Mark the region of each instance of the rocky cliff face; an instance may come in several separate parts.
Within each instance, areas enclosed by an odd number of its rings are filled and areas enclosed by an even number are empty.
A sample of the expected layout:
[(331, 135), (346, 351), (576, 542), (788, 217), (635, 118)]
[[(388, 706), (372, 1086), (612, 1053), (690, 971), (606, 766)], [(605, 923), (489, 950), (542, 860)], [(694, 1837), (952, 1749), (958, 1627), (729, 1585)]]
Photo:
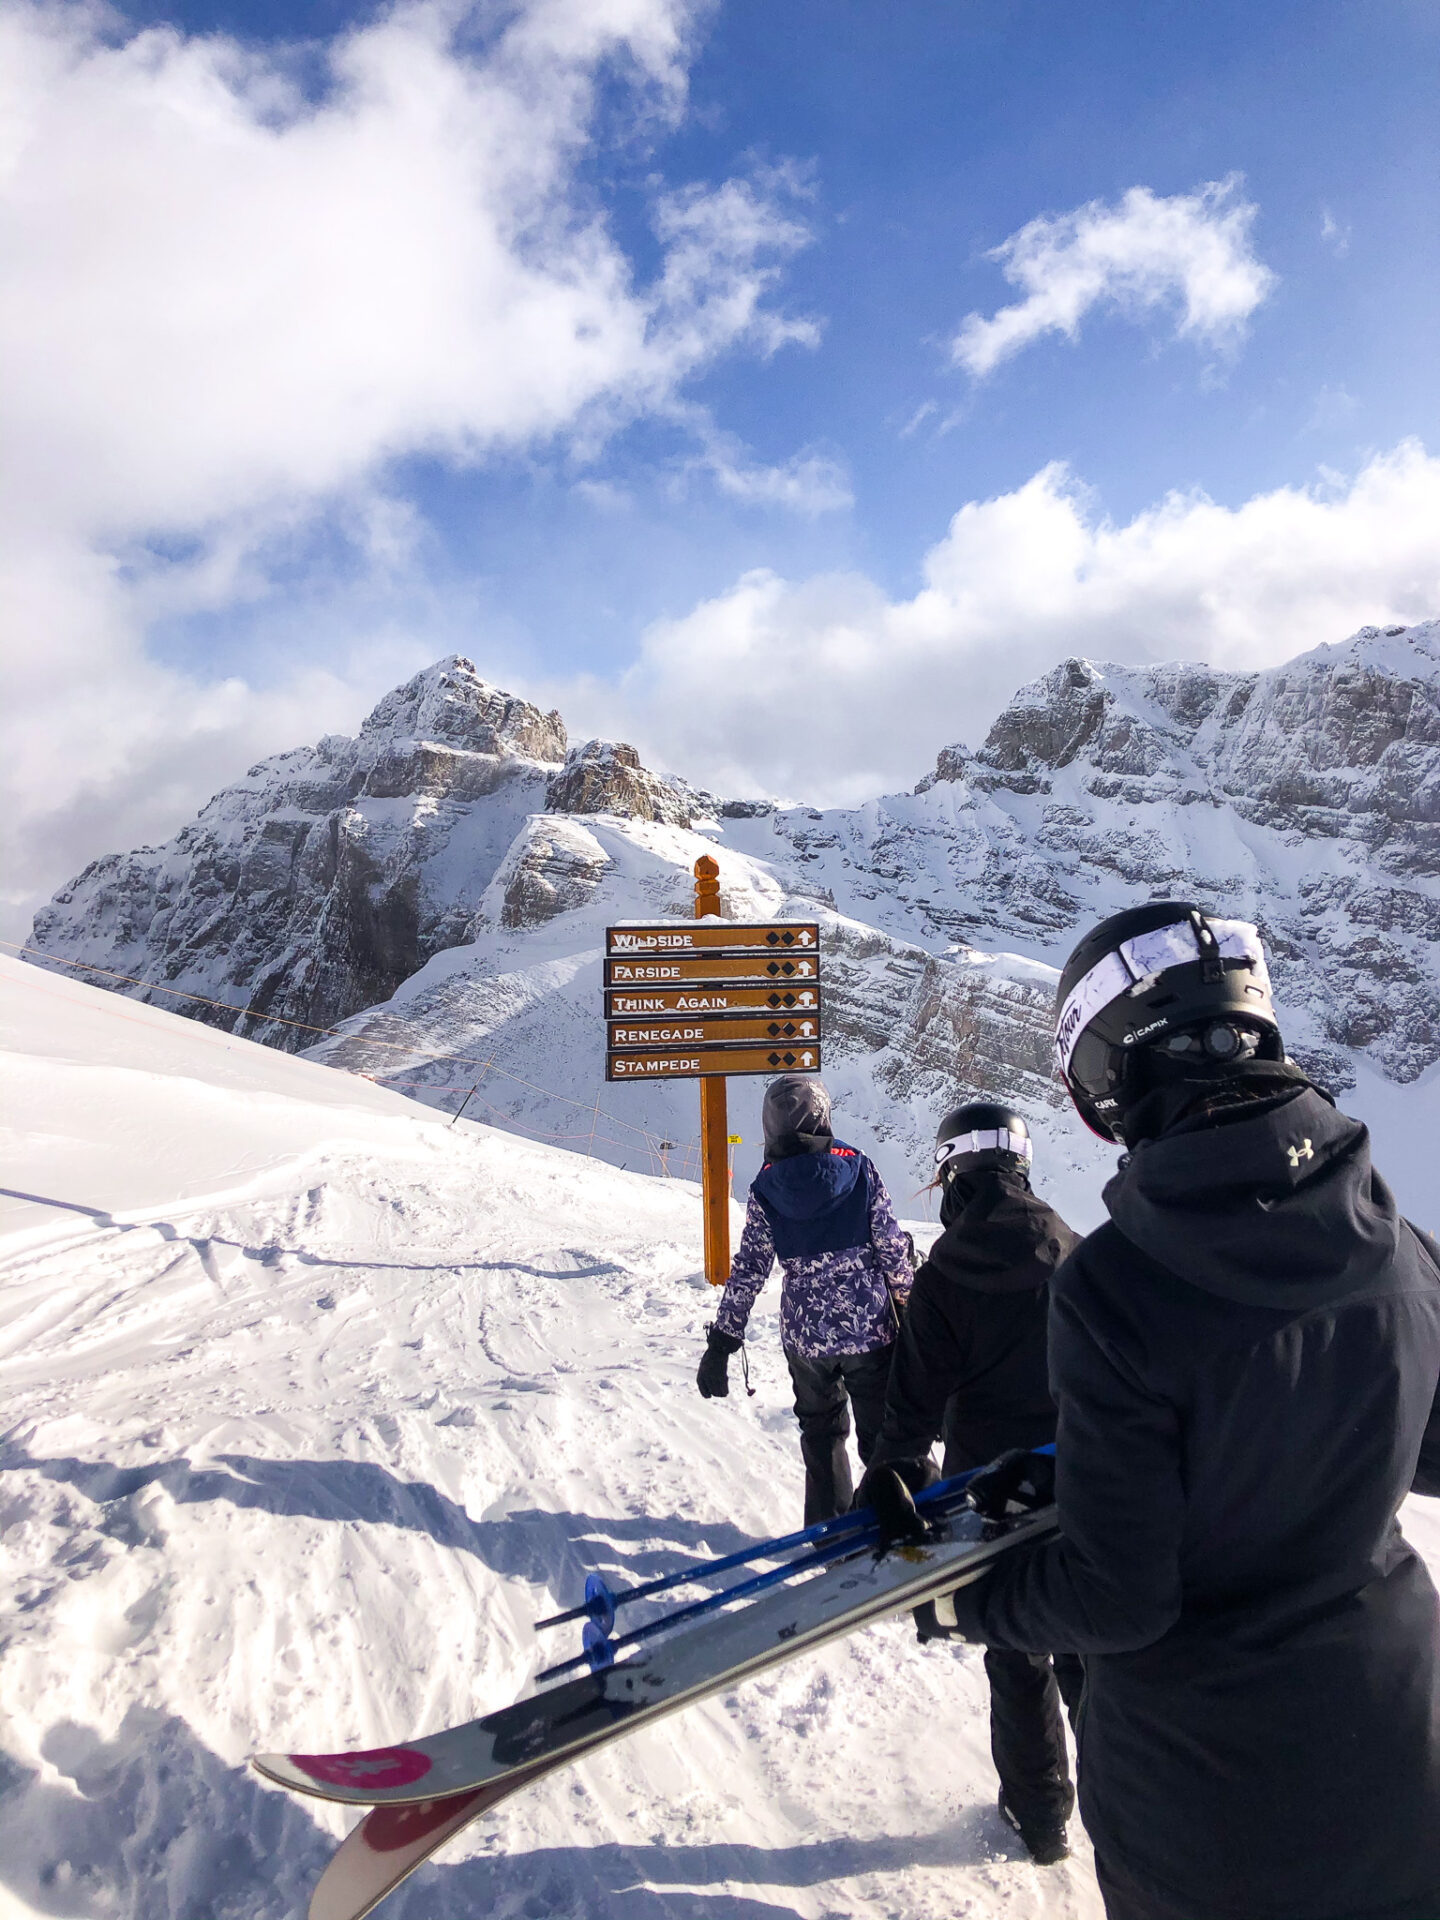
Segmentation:
[(548, 784), (546, 805), (551, 812), (575, 814), (615, 813), (639, 820), (686, 826), (701, 810), (689, 793), (643, 769), (636, 749), (628, 744), (595, 739), (569, 751), (562, 771)]
[[(292, 1050), (311, 1043), (307, 1027), (324, 1027), (388, 996), (435, 953), (464, 939), (487, 887), (525, 819), (544, 806), (547, 784), (567, 751), (561, 719), (487, 686), (469, 661), (457, 656), (441, 662), (381, 699), (355, 739), (337, 736), (262, 763), (216, 797), (166, 846), (110, 856), (91, 865), (37, 917), (31, 944), (58, 958), (85, 961), (139, 980), (138, 995)], [(162, 986), (192, 991), (193, 1001), (151, 991)]]
[(1017, 697), (976, 752), (951, 747), (918, 791), (936, 798), (948, 789), (956, 824), (946, 834), (970, 881), (955, 902), (932, 903), (928, 917), (957, 931), (1064, 944), (1079, 920), (1139, 899), (1175, 891), (1229, 904), (1260, 925), (1276, 958), (1276, 977), (1332, 1076), (1351, 1077), (1339, 1050), (1360, 1051), (1391, 1078), (1408, 1083), (1440, 1057), (1440, 622), (1414, 628), (1366, 629), (1343, 647), (1324, 647), (1265, 674), (1226, 674), (1195, 666), (1122, 670), (1069, 661)]
[[(1440, 624), (1363, 633), (1265, 673), (1233, 674), (1196, 666), (1117, 668), (1070, 660), (1018, 695), (978, 748), (950, 747), (916, 790), (843, 811), (724, 802), (646, 771), (632, 747), (594, 740), (568, 751), (561, 721), (484, 684), (468, 661), (449, 659), (383, 699), (355, 740), (329, 740), (266, 763), (212, 802), (169, 846), (96, 862), (37, 919), (35, 943), (58, 958), (79, 960), (197, 995), (191, 1011), (287, 1047), (313, 1036), (276, 1018), (347, 1029), (319, 1055), (452, 1105), (478, 1062), (488, 1078), (477, 1112), (567, 1140), (576, 1102), (589, 1114), (585, 1148), (645, 1165), (634, 1138), (684, 1140), (693, 1130), (693, 1088), (603, 1088), (598, 955), (607, 920), (689, 912), (695, 855), (715, 851), (730, 916), (817, 915), (825, 922), (827, 1077), (846, 1100), (847, 1126), (905, 1183), (925, 1173), (927, 1135), (940, 1111), (975, 1092), (1028, 1101), (1077, 1169), (1090, 1163), (1061, 1112), (1048, 1058), (1054, 971), (1085, 924), (1144, 898), (1181, 893), (1258, 921), (1271, 947), (1288, 1040), (1305, 1063), (1338, 1087), (1368, 1069), (1407, 1085), (1440, 1059)], [(594, 1132), (603, 1108), (617, 1115), (612, 1138)]]

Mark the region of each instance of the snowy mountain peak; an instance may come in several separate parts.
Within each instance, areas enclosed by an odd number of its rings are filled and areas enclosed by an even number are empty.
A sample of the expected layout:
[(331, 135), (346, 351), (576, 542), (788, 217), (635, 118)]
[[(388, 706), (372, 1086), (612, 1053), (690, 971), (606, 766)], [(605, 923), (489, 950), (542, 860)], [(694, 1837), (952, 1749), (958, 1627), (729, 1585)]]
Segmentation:
[(1077, 766), (1076, 782), (1095, 798), (1140, 800), (1219, 791), (1261, 817), (1329, 835), (1363, 833), (1366, 814), (1412, 824), (1406, 857), (1430, 837), (1440, 741), (1440, 621), (1411, 628), (1365, 628), (1340, 645), (1321, 647), (1275, 668), (1242, 674), (1191, 663), (1135, 667), (1068, 660), (1019, 692), (978, 749), (948, 746), (916, 792), (927, 792), (936, 782), (963, 781), (984, 792), (1048, 795), (1065, 769)]
[(567, 744), (566, 731), (558, 712), (543, 713), (534, 705), (503, 692), (481, 678), (469, 658), (452, 654), (432, 665), (383, 697), (361, 726), (361, 742), (370, 743), (380, 736), (397, 741), (436, 742), (466, 751), (499, 756), (513, 754), (548, 763), (564, 760)]
[(1289, 663), (1292, 668), (1311, 663), (1323, 670), (1348, 663), (1405, 679), (1432, 679), (1440, 674), (1440, 618), (1412, 625), (1364, 626), (1348, 639), (1338, 643), (1323, 643)]
[(552, 812), (578, 814), (616, 813), (639, 819), (687, 827), (699, 810), (695, 795), (643, 768), (637, 750), (628, 743), (594, 739), (569, 749), (563, 769), (551, 782), (547, 791), (547, 809)]

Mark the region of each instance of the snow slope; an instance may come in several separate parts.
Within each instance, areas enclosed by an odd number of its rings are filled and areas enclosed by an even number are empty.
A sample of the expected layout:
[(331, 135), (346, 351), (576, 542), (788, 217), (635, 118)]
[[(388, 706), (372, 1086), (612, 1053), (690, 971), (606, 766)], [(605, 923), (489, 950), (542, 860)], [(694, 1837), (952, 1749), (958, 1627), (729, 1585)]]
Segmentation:
[[(377, 1743), (464, 1718), (518, 1694), (542, 1660), (530, 1621), (577, 1594), (587, 1568), (635, 1578), (796, 1522), (801, 1478), (769, 1293), (754, 1324), (756, 1398), (701, 1403), (692, 1376), (713, 1295), (701, 1284), (697, 1191), (437, 1115), (357, 1079), (11, 962), (0, 960), (0, 1089), (8, 1125), (0, 1293), (0, 1915), (127, 1920), (258, 1920), (297, 1915), (344, 1817), (258, 1785), (241, 1764), (256, 1748)], [(1086, 1859), (1043, 1871), (1020, 1859), (993, 1811), (979, 1656), (919, 1651), (906, 1623), (888, 1623), (675, 1718), (507, 1805), (383, 1910), (413, 1920), (495, 1915), (601, 1920), (951, 1920), (1098, 1920), (1100, 1905)]]

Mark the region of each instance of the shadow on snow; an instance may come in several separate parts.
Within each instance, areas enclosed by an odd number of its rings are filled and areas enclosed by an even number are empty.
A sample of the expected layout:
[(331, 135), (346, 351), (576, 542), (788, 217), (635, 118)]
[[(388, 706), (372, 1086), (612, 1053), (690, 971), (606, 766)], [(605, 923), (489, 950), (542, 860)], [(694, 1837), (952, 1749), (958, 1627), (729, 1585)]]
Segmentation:
[(471, 1554), (498, 1575), (542, 1585), (574, 1580), (577, 1600), (584, 1571), (599, 1567), (630, 1584), (676, 1568), (676, 1556), (693, 1555), (697, 1574), (709, 1559), (744, 1546), (751, 1539), (729, 1523), (699, 1523), (676, 1515), (609, 1517), (526, 1509), (500, 1519), (474, 1520), (462, 1506), (425, 1482), (404, 1481), (378, 1464), (344, 1460), (267, 1460), (239, 1454), (216, 1455), (217, 1464), (196, 1467), (183, 1458), (128, 1467), (71, 1457), (35, 1457), (13, 1439), (0, 1447), (0, 1472), (28, 1471), (72, 1488), (106, 1510), (100, 1530), (129, 1545), (146, 1535), (125, 1504), (147, 1489), (158, 1485), (181, 1507), (221, 1499), (239, 1508), (333, 1523), (394, 1526), (426, 1536), (440, 1547)]
[[(46, 1778), (0, 1754), (0, 1881), (38, 1914), (76, 1920), (299, 1920), (337, 1841), (317, 1828), (304, 1803), (220, 1759), (175, 1715), (133, 1706), (111, 1740), (72, 1722), (57, 1723), (45, 1735), (40, 1752), (59, 1779)], [(790, 1920), (794, 1909), (770, 1890), (815, 1888), (867, 1876), (982, 1865), (1004, 1851), (993, 1816), (973, 1808), (947, 1829), (926, 1835), (831, 1838), (771, 1848), (735, 1842), (548, 1847), (511, 1855), (490, 1852), (452, 1866), (428, 1866), (385, 1904), (387, 1920), (743, 1920)]]

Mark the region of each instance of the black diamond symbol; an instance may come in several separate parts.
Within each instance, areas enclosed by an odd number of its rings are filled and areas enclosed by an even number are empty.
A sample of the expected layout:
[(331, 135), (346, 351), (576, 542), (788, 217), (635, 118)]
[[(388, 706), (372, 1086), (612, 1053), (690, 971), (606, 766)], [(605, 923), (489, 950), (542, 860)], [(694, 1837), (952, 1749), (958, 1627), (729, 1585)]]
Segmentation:
[(773, 1036), (778, 1036), (783, 1030), (778, 1022), (770, 1022), (766, 1030)]
[(773, 930), (767, 934), (767, 943), (773, 946), (779, 943), (781, 936)]
[(782, 1057), (786, 1066), (793, 1066), (797, 1057), (791, 1052), (787, 1052)]
[(788, 1036), (794, 1036), (796, 1029), (794, 1023), (787, 1021), (783, 1027), (784, 1033)]
[(782, 1004), (790, 1004), (793, 999), (793, 995), (787, 994), (773, 993), (767, 997), (767, 1004), (772, 1007), (776, 1007)]
[(791, 933), (786, 932), (782, 937), (785, 945), (793, 945), (795, 936)]
[(778, 1053), (772, 1052), (768, 1057), (768, 1062), (773, 1068), (780, 1063), (781, 1057)]
[(771, 961), (767, 966), (767, 972), (773, 976), (782, 972), (784, 969), (781, 964), (775, 961)]
[(788, 1007), (796, 1004), (796, 997), (793, 993), (787, 992), (782, 996), (783, 1004)]
[(780, 970), (787, 975), (792, 974), (795, 970), (795, 963), (788, 961), (781, 963)]

